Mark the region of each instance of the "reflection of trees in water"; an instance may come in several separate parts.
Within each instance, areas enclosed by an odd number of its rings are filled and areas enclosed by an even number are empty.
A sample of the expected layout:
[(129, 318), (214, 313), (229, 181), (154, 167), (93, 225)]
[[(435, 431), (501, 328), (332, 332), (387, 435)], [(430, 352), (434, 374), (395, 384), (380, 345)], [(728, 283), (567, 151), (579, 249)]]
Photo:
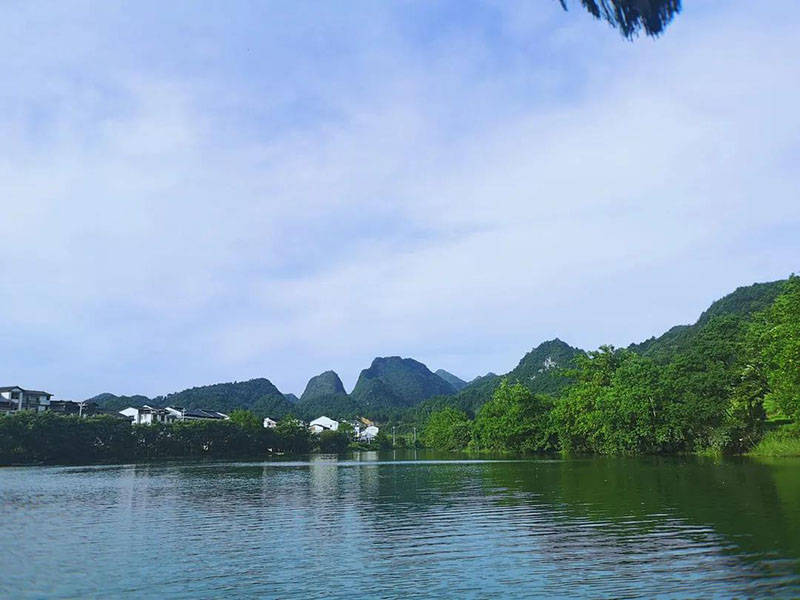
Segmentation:
[[(520, 501), (542, 503), (555, 507), (566, 517), (587, 519), (598, 522), (610, 522), (620, 534), (646, 533), (660, 527), (668, 520), (679, 519), (689, 524), (709, 527), (743, 550), (761, 555), (775, 553), (793, 560), (800, 557), (800, 464), (769, 465), (744, 459), (719, 462), (701, 459), (638, 458), (634, 459), (593, 459), (521, 464), (494, 464), (489, 472), (492, 483), (525, 494)], [(509, 495), (501, 501), (513, 501), (514, 495)]]
[[(624, 36), (630, 38), (638, 34), (642, 29), (647, 35), (654, 36), (660, 35), (671, 21), (681, 11), (681, 0), (580, 0), (584, 8), (596, 18), (604, 20), (620, 30)], [(566, 10), (568, 4), (567, 0), (559, 0)]]

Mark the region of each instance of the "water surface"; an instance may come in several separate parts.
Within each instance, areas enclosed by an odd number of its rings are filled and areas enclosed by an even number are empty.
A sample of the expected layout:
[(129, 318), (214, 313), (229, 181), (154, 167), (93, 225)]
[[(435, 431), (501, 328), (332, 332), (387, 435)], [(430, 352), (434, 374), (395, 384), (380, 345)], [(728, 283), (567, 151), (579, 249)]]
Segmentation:
[(718, 462), (698, 459), (602, 459), (498, 461), (443, 459), (434, 455), (390, 453), (251, 463), (190, 463), (84, 467), (0, 468), (0, 554), (3, 558), (0, 598), (166, 597), (191, 598), (496, 598), (569, 597), (606, 598), (800, 596), (800, 460)]

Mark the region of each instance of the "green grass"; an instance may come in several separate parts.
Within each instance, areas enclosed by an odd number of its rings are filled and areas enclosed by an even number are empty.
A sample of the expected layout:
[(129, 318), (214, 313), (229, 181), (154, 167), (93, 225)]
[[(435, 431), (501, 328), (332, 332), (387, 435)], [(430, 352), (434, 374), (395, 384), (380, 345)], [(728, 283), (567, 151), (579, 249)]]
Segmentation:
[(796, 424), (794, 425), (785, 425), (772, 431), (767, 432), (759, 443), (748, 454), (752, 456), (769, 457), (783, 457), (800, 456), (800, 427)]

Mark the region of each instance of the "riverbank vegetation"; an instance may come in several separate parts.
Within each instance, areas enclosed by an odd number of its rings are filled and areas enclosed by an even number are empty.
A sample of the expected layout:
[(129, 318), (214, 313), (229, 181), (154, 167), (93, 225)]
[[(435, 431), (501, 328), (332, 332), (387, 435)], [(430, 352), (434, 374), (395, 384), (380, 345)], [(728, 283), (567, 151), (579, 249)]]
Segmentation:
[(320, 440), (315, 440), (303, 425), (291, 419), (283, 420), (276, 429), (267, 429), (240, 413), (238, 420), (222, 421), (201, 420), (176, 423), (132, 426), (127, 420), (104, 416), (84, 418), (45, 413), (20, 412), (0, 417), (0, 464), (79, 464), (111, 462), (131, 462), (143, 460), (174, 458), (232, 458), (259, 457), (272, 453), (306, 453), (319, 446)]
[(767, 432), (755, 447), (747, 453), (747, 455), (761, 457), (800, 457), (800, 427), (796, 424), (784, 425)]
[[(754, 454), (800, 454), (800, 348), (800, 277), (790, 277), (772, 298), (762, 292), (740, 295), (741, 306), (729, 306), (715, 314), (705, 314), (695, 326), (668, 332), (662, 339), (626, 349), (607, 347), (575, 357), (575, 367), (561, 373), (571, 381), (559, 394), (538, 394), (522, 383), (503, 382), (470, 420), (465, 412), (448, 406), (429, 415), (421, 439), (434, 448), (517, 453), (550, 452), (620, 455), (684, 453), (738, 454), (752, 450)], [(791, 425), (765, 433), (768, 418), (784, 420)]]

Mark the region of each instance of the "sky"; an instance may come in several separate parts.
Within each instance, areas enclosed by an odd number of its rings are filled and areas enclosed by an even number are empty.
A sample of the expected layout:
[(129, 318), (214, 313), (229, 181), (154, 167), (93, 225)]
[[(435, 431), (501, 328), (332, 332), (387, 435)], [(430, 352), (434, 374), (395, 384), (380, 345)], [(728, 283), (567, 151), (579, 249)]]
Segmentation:
[(795, 0), (769, 2), (685, 0), (684, 10), (661, 38), (629, 41), (576, 6), (566, 13), (556, 0), (542, 1), (148, 2), (6, 1), (0, 33), (0, 383), (47, 390), (59, 398), (82, 399), (103, 392), (155, 395), (217, 382), (267, 377), (283, 392), (301, 393), (309, 377), (333, 368), (349, 389), (375, 356), (404, 355), (469, 379), (490, 371), (507, 373), (531, 347), (554, 337), (589, 350), (607, 342), (621, 347), (695, 320), (710, 303), (741, 285), (783, 278), (800, 269), (800, 13)]

